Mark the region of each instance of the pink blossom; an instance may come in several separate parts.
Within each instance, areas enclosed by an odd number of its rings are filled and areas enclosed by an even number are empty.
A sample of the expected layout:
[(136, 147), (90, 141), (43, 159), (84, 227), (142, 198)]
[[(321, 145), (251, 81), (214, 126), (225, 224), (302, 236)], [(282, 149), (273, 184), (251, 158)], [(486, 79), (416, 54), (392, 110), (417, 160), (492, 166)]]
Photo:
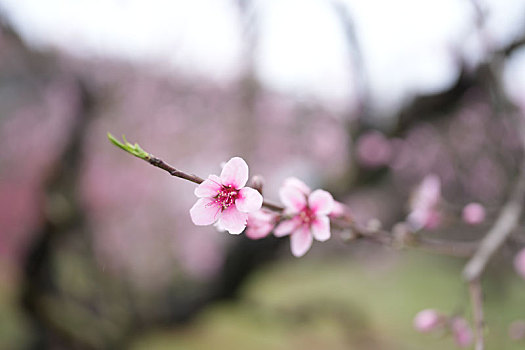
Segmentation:
[(293, 187), (300, 191), (301, 192), (306, 195), (309, 195), (311, 192), (311, 190), (305, 183), (298, 179), (294, 177), (289, 177), (283, 182), (283, 187)]
[(272, 231), (275, 226), (278, 216), (275, 214), (263, 209), (249, 214), (248, 217), (246, 235), (248, 238), (255, 239), (260, 239), (265, 237)]
[(377, 131), (370, 131), (360, 137), (357, 141), (357, 158), (362, 165), (372, 168), (383, 166), (387, 164), (390, 161), (392, 153), (392, 147), (388, 139), (381, 133)]
[(521, 277), (525, 278), (525, 248), (524, 248), (515, 256), (514, 261), (514, 266), (516, 271)]
[(424, 228), (430, 229), (435, 228), (441, 223), (441, 214), (438, 209), (438, 205), (441, 198), (441, 183), (439, 177), (433, 174), (430, 174), (425, 177), (413, 195), (410, 204), (411, 211), (408, 216), (407, 221), (416, 230)]
[(329, 216), (334, 206), (334, 200), (330, 193), (323, 190), (316, 190), (310, 193), (310, 189), (302, 182), (295, 178), (288, 178), (279, 191), (280, 198), (285, 206), (285, 215), (290, 218), (281, 222), (274, 230), (274, 234), (279, 237), (290, 234), (291, 247), (292, 254), (297, 257), (303, 256), (310, 248), (314, 238), (319, 241), (326, 241), (331, 237)]
[(469, 203), (469, 204), (465, 206), (462, 212), (462, 217), (465, 222), (472, 225), (476, 225), (482, 223), (484, 220), (486, 215), (485, 210), (485, 209), (481, 204), (477, 203)]
[(217, 222), (218, 227), (225, 229), (231, 234), (239, 234), (245, 229), (249, 213), (255, 212), (261, 208), (263, 199), (260, 193), (252, 188), (245, 186), (248, 180), (248, 175), (249, 171), (248, 166), (242, 158), (234, 157), (225, 164), (222, 170), (220, 177), (215, 175), (211, 175), (196, 188), (194, 193), (199, 198), (190, 211), (191, 219), (195, 225), (210, 225)]
[(419, 312), (415, 317), (413, 323), (415, 329), (420, 332), (426, 333), (437, 329), (441, 326), (443, 326), (444, 320), (444, 316), (436, 310), (432, 309), (426, 309)]
[(348, 215), (348, 209), (345, 205), (340, 202), (334, 200), (334, 203), (333, 208), (329, 215), (332, 218), (339, 218), (344, 217), (347, 213)]
[(451, 320), (450, 326), (456, 345), (463, 348), (469, 347), (473, 341), (473, 336), (471, 327), (465, 319), (461, 317), (456, 317)]

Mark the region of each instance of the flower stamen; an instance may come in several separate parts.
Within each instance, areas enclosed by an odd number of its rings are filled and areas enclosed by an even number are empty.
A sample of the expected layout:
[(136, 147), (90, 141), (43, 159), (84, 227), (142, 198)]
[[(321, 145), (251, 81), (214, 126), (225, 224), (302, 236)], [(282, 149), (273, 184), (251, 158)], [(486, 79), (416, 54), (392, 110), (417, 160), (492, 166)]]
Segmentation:
[(218, 192), (217, 196), (215, 198), (215, 203), (219, 206), (224, 210), (228, 208), (233, 205), (238, 197), (239, 191), (232, 187), (233, 186), (227, 185), (229, 186), (222, 186), (222, 187)]

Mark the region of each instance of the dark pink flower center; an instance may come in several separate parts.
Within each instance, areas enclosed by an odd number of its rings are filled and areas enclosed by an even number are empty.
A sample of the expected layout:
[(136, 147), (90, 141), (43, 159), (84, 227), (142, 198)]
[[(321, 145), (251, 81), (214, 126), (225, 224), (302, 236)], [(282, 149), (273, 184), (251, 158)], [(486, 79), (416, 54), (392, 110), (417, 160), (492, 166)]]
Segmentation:
[(302, 224), (305, 224), (310, 225), (316, 218), (316, 214), (307, 206), (305, 206), (300, 212), (298, 215), (298, 216), (302, 222)]
[(215, 198), (215, 203), (220, 206), (221, 206), (223, 211), (234, 204), (239, 195), (239, 191), (230, 185), (227, 186), (222, 186), (222, 187)]

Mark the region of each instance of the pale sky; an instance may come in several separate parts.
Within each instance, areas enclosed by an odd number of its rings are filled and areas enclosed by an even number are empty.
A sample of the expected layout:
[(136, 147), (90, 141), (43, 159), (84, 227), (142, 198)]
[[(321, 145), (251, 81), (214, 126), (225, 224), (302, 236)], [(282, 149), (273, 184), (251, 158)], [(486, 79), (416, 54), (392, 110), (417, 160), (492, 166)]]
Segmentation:
[[(354, 25), (362, 51), (364, 72), (373, 101), (386, 111), (395, 108), (414, 91), (431, 92), (445, 88), (456, 78), (457, 70), (455, 54), (459, 53), (474, 63), (480, 59), (483, 48), (474, 29), (474, 11), (469, 0), (254, 0), (259, 34), (255, 65), (258, 76), (267, 87), (283, 92), (317, 98), (330, 103), (350, 100), (355, 94), (356, 73), (352, 69), (343, 32), (330, 5), (330, 1), (341, 1), (354, 19)], [(4, 8), (26, 39), (38, 47), (59, 47), (77, 55), (91, 57), (110, 57), (140, 62), (144, 61), (183, 70), (187, 73), (216, 80), (233, 79), (241, 62), (243, 46), (242, 29), (234, 0), (0, 0), (0, 8)], [(488, 31), (491, 42), (497, 46), (509, 41), (525, 27), (525, 0), (479, 0), (488, 11)], [(525, 91), (524, 67), (525, 55), (521, 55), (519, 59), (515, 59), (509, 73), (512, 89)]]

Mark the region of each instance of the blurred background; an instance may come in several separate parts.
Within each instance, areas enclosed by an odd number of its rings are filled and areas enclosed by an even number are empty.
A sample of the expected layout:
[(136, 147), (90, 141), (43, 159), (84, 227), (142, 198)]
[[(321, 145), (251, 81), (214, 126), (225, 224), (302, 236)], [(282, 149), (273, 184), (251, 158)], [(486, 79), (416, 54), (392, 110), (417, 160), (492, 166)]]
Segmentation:
[[(433, 173), (440, 180), (442, 197), (435, 209), (438, 219), (425, 226), (424, 235), (455, 241), (481, 238), (490, 227), (514, 183), (524, 158), (520, 128), (525, 108), (525, 2), (521, 0), (370, 0), (180, 0), (0, 0), (0, 328), (0, 349), (422, 349), (448, 349), (454, 346), (450, 337), (422, 335), (412, 329), (412, 319), (419, 310), (430, 307), (471, 318), (467, 291), (460, 276), (465, 259), (438, 256), (416, 251), (399, 251), (364, 242), (348, 242), (335, 230), (329, 243), (317, 244), (301, 260), (291, 257), (288, 239), (267, 238), (255, 241), (192, 225), (189, 215), (195, 187), (118, 150), (107, 141), (106, 133), (121, 134), (176, 167), (203, 177), (220, 172), (220, 163), (236, 155), (248, 160), (251, 175), (260, 174), (265, 178), (264, 196), (276, 201), (279, 186), (288, 175), (299, 177), (313, 188), (326, 188), (364, 224), (377, 217), (387, 229), (409, 215), (411, 194), (426, 176)], [(513, 320), (525, 317), (525, 283), (512, 270), (512, 256), (520, 248), (518, 231), (487, 271), (485, 290), (489, 348), (520, 349), (525, 344), (509, 340), (506, 327)], [(468, 223), (460, 218), (464, 205), (479, 202), (486, 211), (486, 219)]]

